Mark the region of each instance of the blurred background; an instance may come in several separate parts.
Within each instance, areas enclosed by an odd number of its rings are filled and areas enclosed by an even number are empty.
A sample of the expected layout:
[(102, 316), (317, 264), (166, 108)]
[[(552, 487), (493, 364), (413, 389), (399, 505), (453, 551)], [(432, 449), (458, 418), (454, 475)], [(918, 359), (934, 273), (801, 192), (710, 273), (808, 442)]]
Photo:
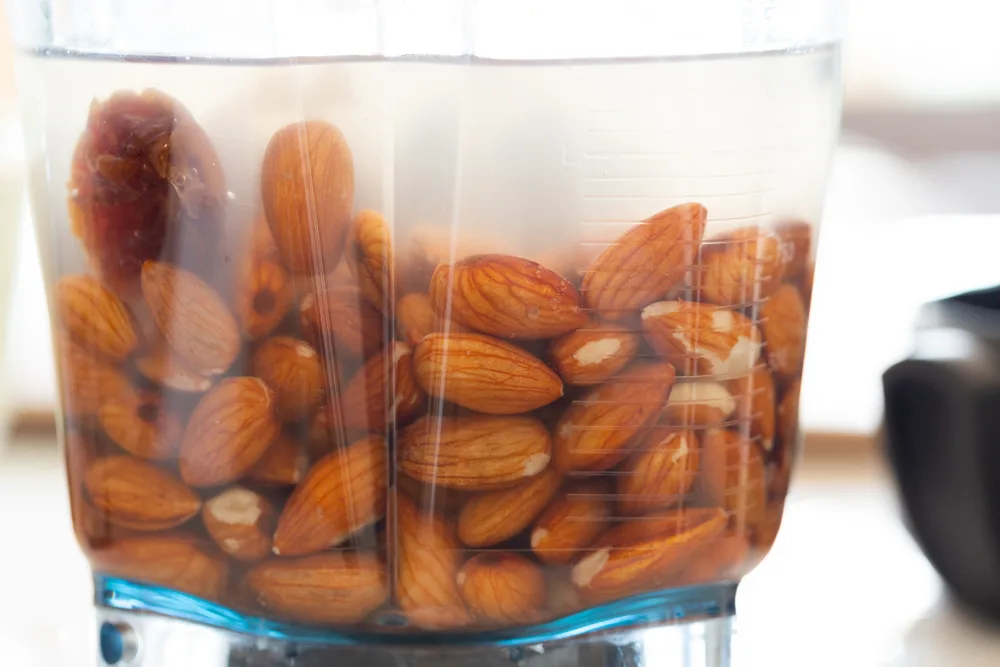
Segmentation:
[[(806, 437), (805, 462), (797, 474), (782, 530), (771, 556), (742, 586), (735, 665), (1000, 665), (1000, 634), (947, 601), (941, 582), (905, 530), (875, 434), (882, 416), (881, 373), (910, 351), (913, 323), (922, 302), (1000, 281), (994, 249), (1000, 242), (1000, 46), (995, 34), (1000, 9), (978, 0), (952, 0), (948, 5), (881, 0), (848, 1), (843, 130), (834, 162), (821, 234), (801, 408)], [(7, 549), (0, 553), (0, 600), (24, 600), (17, 609), (0, 607), (0, 665), (92, 664), (80, 659), (95, 638), (83, 618), (90, 603), (87, 570), (73, 543), (60, 464), (53, 447), (55, 386), (46, 305), (31, 223), (23, 191), (22, 153), (11, 52), (5, 22), (0, 13), (0, 313), (7, 329), (0, 386), (0, 418), (11, 431), (0, 468), (0, 544), (12, 544), (19, 531), (38, 531), (54, 545), (24, 553)], [(56, 552), (67, 559), (41, 581), (25, 581), (19, 566)]]

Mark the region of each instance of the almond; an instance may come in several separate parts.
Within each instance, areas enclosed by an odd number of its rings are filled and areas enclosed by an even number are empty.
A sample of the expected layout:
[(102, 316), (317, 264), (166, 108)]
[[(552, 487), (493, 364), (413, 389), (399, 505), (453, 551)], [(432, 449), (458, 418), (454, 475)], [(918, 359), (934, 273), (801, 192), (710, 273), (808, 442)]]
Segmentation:
[(455, 489), (442, 487), (433, 483), (425, 484), (397, 471), (396, 480), (396, 487), (399, 492), (406, 495), (425, 511), (433, 511), (449, 516), (456, 514), (467, 502), (471, 493)]
[(426, 336), (416, 348), (413, 358), (414, 371), (418, 382), (429, 395), (442, 398), (467, 408), (488, 414), (507, 415), (527, 412), (552, 402), (563, 395), (563, 383), (552, 370), (537, 358), (518, 347), (481, 334), (449, 334), (435, 333)]
[(282, 421), (296, 421), (309, 415), (319, 404), (323, 391), (323, 370), (318, 355), (308, 343), (289, 336), (278, 336), (269, 339), (261, 344), (254, 353), (251, 362), (251, 373), (263, 380), (274, 393), (276, 414)]
[(345, 446), (354, 440), (366, 434), (355, 431), (350, 432), (343, 426), (344, 418), (340, 401), (335, 398), (321, 404), (310, 420), (307, 438), (307, 450), (311, 459), (315, 460)]
[(756, 227), (749, 227), (735, 230), (715, 239), (706, 242), (702, 252), (702, 262), (693, 280), (696, 291), (706, 301), (721, 305), (749, 306), (771, 295), (779, 286), (786, 271), (789, 258), (777, 236)]
[(727, 515), (720, 509), (699, 508), (670, 511), (654, 519), (635, 519), (612, 529), (599, 540), (594, 551), (580, 559), (573, 568), (572, 578), (577, 587), (589, 597), (596, 600), (623, 596), (652, 587), (677, 575), (718, 538), (727, 525)]
[(55, 342), (56, 368), (59, 370), (63, 411), (71, 418), (80, 419), (95, 417), (105, 399), (127, 393), (131, 388), (128, 380), (122, 372), (104, 358), (99, 358), (89, 353), (66, 336), (59, 336)]
[(800, 292), (792, 285), (783, 285), (775, 291), (761, 308), (761, 328), (766, 344), (766, 354), (769, 365), (778, 376), (788, 379), (800, 376), (803, 365), (805, 346), (807, 316)]
[[(765, 511), (764, 516), (760, 524), (755, 527), (751, 535), (751, 540), (759, 559), (770, 549), (775, 541), (781, 525), (784, 507), (784, 499), (770, 503)], [(748, 562), (747, 569), (752, 565)]]
[(403, 430), (398, 438), (398, 466), (402, 472), (419, 481), (448, 488), (481, 491), (510, 487), (543, 471), (551, 459), (551, 442), (547, 429), (536, 419), (529, 417), (502, 417), (480, 416), (446, 417), (424, 416)]
[(412, 293), (404, 296), (397, 302), (395, 310), (397, 333), (402, 340), (414, 346), (418, 344), (426, 335), (436, 332), (448, 332), (460, 333), (465, 332), (466, 328), (451, 321), (446, 320), (434, 312), (429, 296), (423, 293)]
[(203, 374), (191, 369), (163, 344), (135, 359), (136, 368), (142, 376), (151, 382), (167, 389), (185, 393), (202, 393), (206, 391), (212, 386), (213, 376)]
[(276, 559), (258, 563), (246, 574), (246, 582), (262, 606), (290, 620), (308, 623), (339, 624), (357, 623), (381, 605), (386, 599), (388, 591), (385, 569), (375, 554), (360, 552), (332, 552), (293, 559)]
[(760, 364), (750, 373), (742, 377), (735, 378), (727, 383), (736, 402), (736, 414), (740, 425), (749, 424), (750, 434), (766, 453), (773, 449), (775, 433), (776, 399), (774, 382), (767, 366)]
[(381, 214), (371, 210), (362, 210), (355, 216), (348, 233), (348, 243), (346, 257), (346, 263), (362, 295), (374, 306), (383, 312), (387, 312), (393, 302), (392, 288), (394, 284), (393, 265), (394, 261), (389, 227)]
[(436, 312), (476, 331), (504, 338), (545, 339), (571, 331), (585, 324), (589, 317), (581, 311), (578, 291), (568, 281), (535, 262), (514, 256), (493, 254), (468, 257), (450, 265), (444, 264), (436, 269), (431, 279), (429, 294)]
[(297, 484), (304, 478), (309, 466), (309, 458), (304, 446), (294, 437), (287, 434), (281, 434), (267, 450), (263, 456), (246, 475), (248, 480), (262, 485), (287, 486), (293, 486)]
[(478, 554), (465, 563), (458, 575), (457, 579), (463, 599), (479, 620), (490, 624), (521, 625), (529, 624), (541, 618), (546, 599), (546, 585), (545, 578), (540, 568), (525, 557), (513, 553), (491, 552)]
[(227, 581), (228, 569), (225, 560), (204, 550), (190, 537), (182, 535), (163, 535), (134, 537), (118, 540), (107, 548), (96, 551), (90, 554), (95, 571), (125, 579), (148, 583), (186, 593), (207, 600), (218, 601), (222, 596)]
[(802, 446), (802, 435), (799, 422), (799, 401), (801, 385), (800, 381), (795, 381), (785, 389), (777, 409), (778, 432), (779, 446), (776, 467), (769, 480), (769, 492), (772, 497), (783, 499), (788, 492), (794, 463)]
[(560, 419), (556, 427), (554, 440), (555, 464), (562, 471), (584, 470), (597, 471), (607, 470), (624, 459), (634, 438), (659, 417), (666, 403), (674, 378), (674, 369), (668, 364), (643, 364), (627, 371), (608, 383), (593, 388), (582, 398), (573, 402)]
[(261, 195), (265, 214), (283, 262), (294, 274), (317, 274), (332, 270), (340, 262), (354, 201), (354, 171), (352, 154), (344, 136), (338, 128), (324, 121), (313, 120), (295, 123), (278, 130), (272, 137), (266, 148), (261, 169)]
[(229, 368), (239, 353), (241, 343), (238, 327), (228, 308), (216, 291), (195, 274), (163, 262), (148, 261), (143, 264), (141, 275), (142, 290), (158, 328), (171, 348), (194, 370), (207, 375), (221, 374)]
[(235, 377), (222, 380), (200, 400), (190, 417), (181, 442), (179, 461), (180, 476), (190, 485), (198, 487), (222, 485), (234, 481), (249, 472), (263, 456), (280, 431), (274, 412), (274, 395), (265, 383), (257, 378)]
[(675, 366), (679, 373), (686, 375), (740, 375), (750, 371), (760, 356), (761, 334), (750, 320), (734, 310), (686, 301), (662, 301), (648, 305), (642, 312), (642, 324), (646, 339), (658, 354)]
[(395, 425), (404, 425), (412, 420), (424, 403), (425, 396), (414, 375), (411, 348), (404, 343), (395, 343), (380, 354), (373, 356), (348, 382), (340, 397), (344, 426), (349, 429), (363, 429), (373, 432), (386, 433)]
[(257, 255), (249, 260), (239, 276), (234, 301), (234, 311), (244, 336), (251, 340), (255, 340), (271, 334), (290, 311), (295, 298), (294, 285), (283, 265), (275, 258)]
[(567, 384), (584, 386), (601, 383), (613, 376), (628, 364), (635, 355), (641, 340), (640, 336), (618, 325), (612, 324), (589, 324), (553, 340), (549, 349), (549, 358), (561, 377)]
[(799, 281), (799, 289), (802, 296), (804, 305), (807, 313), (810, 311), (812, 297), (814, 288), (815, 264), (810, 264), (805, 270)]
[(202, 508), (202, 519), (208, 533), (222, 551), (238, 560), (247, 561), (261, 560), (271, 552), (271, 539), (276, 517), (274, 509), (268, 501), (253, 491), (240, 487), (231, 487), (205, 502)]
[(733, 515), (737, 528), (752, 527), (760, 523), (764, 516), (766, 497), (765, 470), (760, 450), (750, 441), (731, 431), (715, 429), (705, 432), (702, 443), (701, 470), (698, 482), (700, 493), (708, 503), (722, 507)]
[(750, 546), (748, 540), (742, 535), (731, 535), (722, 537), (703, 551), (699, 558), (693, 561), (690, 566), (686, 568), (675, 585), (680, 586), (687, 586), (705, 584), (723, 581), (739, 581), (745, 573)]
[(306, 295), (300, 302), (300, 321), (304, 338), (322, 353), (335, 356), (346, 354), (368, 357), (380, 350), (385, 336), (383, 319), (376, 309), (360, 296), (358, 291), (351, 287), (334, 287)]
[(107, 399), (98, 411), (99, 422), (106, 435), (123, 449), (140, 458), (159, 460), (171, 459), (176, 456), (179, 447), (182, 430), (179, 420), (164, 408), (162, 399), (159, 394), (149, 391), (130, 390)]
[(397, 592), (398, 604), (414, 625), (427, 629), (443, 629), (459, 627), (469, 624), (471, 619), (459, 592), (456, 580), (463, 558), (462, 547), (455, 536), (454, 528), (441, 517), (431, 512), (422, 512), (414, 502), (404, 494), (397, 494), (398, 549)]
[(797, 220), (783, 223), (776, 227), (775, 231), (777, 236), (783, 245), (782, 250), (786, 257), (786, 269), (784, 273), (784, 278), (789, 281), (794, 280), (802, 276), (810, 262), (812, 250), (812, 226), (805, 221)]
[(688, 428), (723, 425), (736, 411), (737, 401), (724, 384), (712, 382), (686, 380), (674, 383), (661, 421), (664, 423)]
[(472, 497), (458, 515), (458, 535), (462, 542), (472, 547), (484, 547), (498, 544), (516, 535), (529, 526), (556, 494), (562, 481), (562, 474), (551, 468), (513, 487), (479, 494)]
[(531, 550), (542, 562), (552, 565), (564, 565), (576, 558), (580, 551), (592, 544), (610, 525), (612, 514), (607, 492), (600, 484), (584, 483), (571, 487), (552, 503), (535, 522), (530, 538)]
[(118, 297), (109, 290), (97, 279), (88, 275), (63, 276), (55, 286), (55, 302), (57, 319), (66, 329), (71, 337), (82, 347), (117, 362), (123, 361), (138, 348), (139, 341), (129, 313)]
[(623, 465), (616, 479), (618, 505), (623, 513), (629, 515), (643, 514), (653, 510), (667, 508), (682, 502), (695, 481), (699, 466), (699, 445), (694, 433), (683, 431), (679, 432), (668, 429), (658, 428), (653, 430), (644, 438), (635, 451)]
[(143, 461), (126, 456), (114, 456), (97, 460), (88, 466), (84, 479), (85, 486), (96, 508), (104, 513), (108, 520), (133, 530), (150, 531), (165, 530), (182, 524), (197, 514), (202, 504), (198, 496), (172, 475)]
[(661, 298), (684, 277), (697, 257), (707, 215), (706, 209), (699, 204), (689, 203), (666, 209), (647, 219), (627, 232), (593, 261), (584, 275), (581, 290), (587, 307), (599, 311), (603, 317), (618, 319), (627, 311), (641, 308)]
[(475, 255), (501, 251), (508, 245), (503, 235), (493, 236), (481, 235), (486, 230), (476, 227), (476, 236), (469, 236), (470, 226), (443, 226), (436, 224), (420, 226), (413, 230), (399, 247), (396, 264), (396, 278), (400, 293), (428, 291), (432, 275), (438, 266)]
[(280, 515), (274, 537), (273, 553), (285, 556), (298, 556), (317, 552), (342, 542), (362, 528), (377, 521), (385, 514), (386, 504), (387, 472), (386, 443), (382, 438), (372, 437), (355, 442), (342, 450), (335, 451), (314, 464), (304, 479), (296, 488)]

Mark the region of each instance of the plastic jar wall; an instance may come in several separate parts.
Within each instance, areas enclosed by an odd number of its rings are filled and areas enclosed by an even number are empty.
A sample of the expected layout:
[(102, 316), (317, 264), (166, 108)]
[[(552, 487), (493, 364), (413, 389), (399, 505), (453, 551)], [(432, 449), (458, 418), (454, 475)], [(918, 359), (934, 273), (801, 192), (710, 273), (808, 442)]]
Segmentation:
[(19, 3), (15, 21), (33, 203), (50, 296), (74, 523), (102, 591), (127, 589), (155, 610), (220, 623), (294, 624), (340, 634), (519, 633), (551, 623), (615, 616), (632, 604), (737, 581), (763, 557), (777, 532), (798, 441), (797, 406), (820, 206), (839, 116), (839, 56), (832, 2), (440, 2), (230, 3), (205, 1), (140, 8), (101, 2)]

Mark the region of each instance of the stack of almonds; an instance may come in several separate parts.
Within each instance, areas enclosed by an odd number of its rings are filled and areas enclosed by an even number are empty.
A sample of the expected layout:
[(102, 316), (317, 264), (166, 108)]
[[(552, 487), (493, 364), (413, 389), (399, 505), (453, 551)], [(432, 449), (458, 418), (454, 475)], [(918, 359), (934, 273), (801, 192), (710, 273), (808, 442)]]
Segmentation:
[[(529, 259), (501, 254), (461, 254), (416, 240), (401, 253), (393, 249), (392, 225), (374, 210), (355, 211), (353, 160), (342, 132), (324, 121), (297, 123), (276, 131), (261, 160), (261, 215), (236, 242), (216, 232), (222, 170), (208, 140), (180, 104), (160, 93), (120, 93), (94, 106), (74, 164), (70, 213), (94, 274), (62, 276), (54, 285), (53, 306), (75, 527), (96, 571), (178, 590), (255, 615), (310, 624), (341, 626), (405, 618), (405, 627), (429, 630), (482, 629), (537, 623), (622, 597), (665, 588), (740, 578), (770, 545), (778, 527), (795, 448), (798, 397), (811, 278), (810, 225), (792, 222), (774, 229), (744, 228), (707, 236), (707, 210), (697, 202), (677, 205), (638, 223), (588, 264), (557, 273)], [(167, 161), (155, 149), (165, 127), (174, 127)], [(238, 247), (231, 261), (203, 256)]]

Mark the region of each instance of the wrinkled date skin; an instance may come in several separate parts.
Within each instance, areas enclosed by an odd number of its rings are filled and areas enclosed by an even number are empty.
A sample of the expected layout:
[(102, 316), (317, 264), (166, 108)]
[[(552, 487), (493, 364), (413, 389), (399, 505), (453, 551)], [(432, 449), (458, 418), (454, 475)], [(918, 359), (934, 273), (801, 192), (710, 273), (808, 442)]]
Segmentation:
[(219, 159), (206, 133), (183, 105), (161, 91), (147, 90), (137, 93), (124, 90), (91, 105), (87, 125), (75, 150), (71, 173), (69, 207), (74, 231), (82, 240), (94, 268), (106, 282), (125, 293), (135, 293), (143, 261), (168, 256), (197, 272), (202, 269), (220, 243), (226, 191)]

